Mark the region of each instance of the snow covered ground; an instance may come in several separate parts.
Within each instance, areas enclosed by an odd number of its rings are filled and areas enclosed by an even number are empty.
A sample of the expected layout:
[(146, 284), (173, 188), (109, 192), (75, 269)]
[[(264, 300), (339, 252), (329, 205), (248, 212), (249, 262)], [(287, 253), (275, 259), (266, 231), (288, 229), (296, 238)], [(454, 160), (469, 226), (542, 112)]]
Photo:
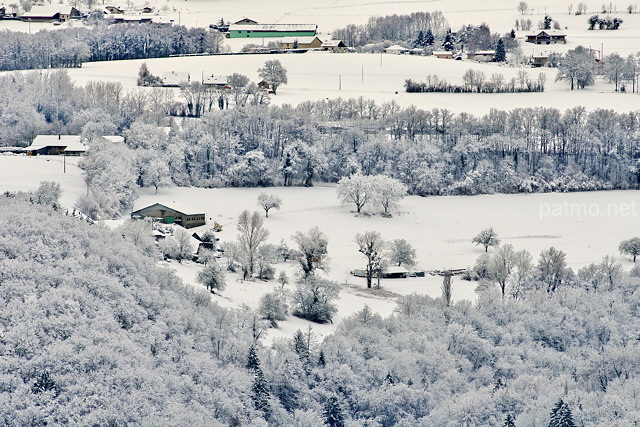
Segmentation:
[[(545, 73), (547, 77), (546, 91), (542, 93), (516, 93), (494, 94), (460, 93), (404, 93), (404, 83), (406, 79), (424, 81), (427, 75), (435, 74), (453, 84), (462, 84), (462, 76), (470, 68), (483, 71), (488, 79), (492, 73), (502, 73), (506, 82), (517, 75), (519, 68), (495, 64), (481, 64), (474, 61), (453, 61), (431, 57), (379, 54), (337, 54), (326, 52), (310, 52), (303, 54), (219, 56), (168, 58), (141, 60), (85, 63), (82, 68), (67, 70), (75, 82), (82, 85), (95, 80), (120, 82), (125, 88), (132, 89), (136, 87), (137, 72), (142, 63), (146, 62), (151, 72), (156, 75), (169, 71), (189, 71), (193, 80), (199, 80), (203, 74), (229, 75), (235, 72), (247, 75), (252, 81), (259, 81), (257, 70), (268, 60), (279, 59), (288, 72), (288, 84), (280, 87), (276, 96), (271, 97), (272, 104), (281, 105), (286, 103), (295, 105), (306, 100), (362, 97), (375, 100), (378, 104), (393, 100), (403, 106), (414, 105), (423, 109), (446, 108), (455, 112), (466, 112), (474, 114), (484, 114), (492, 108), (505, 109), (532, 107), (554, 107), (562, 110), (581, 105), (588, 109), (605, 108), (621, 111), (637, 110), (640, 105), (640, 95), (630, 93), (615, 93), (613, 85), (600, 80), (596, 85), (583, 90), (570, 91), (567, 82), (554, 82), (557, 70), (548, 68), (538, 69), (526, 68), (531, 80), (536, 80), (539, 73)], [(173, 89), (178, 98), (180, 89)]]
[[(317, 225), (329, 238), (329, 278), (343, 284), (336, 323), (367, 305), (384, 316), (392, 313), (397, 295), (426, 294), (435, 297), (440, 296), (441, 276), (428, 276), (424, 278), (390, 279), (382, 281), (383, 292), (367, 291), (364, 279), (349, 276), (350, 270), (364, 266), (354, 240), (355, 233), (371, 230), (379, 231), (386, 240), (405, 238), (417, 249), (419, 268), (426, 270), (467, 267), (472, 265), (484, 249), (471, 243), (471, 238), (484, 228), (493, 226), (504, 243), (511, 243), (516, 250), (528, 249), (536, 259), (541, 250), (553, 246), (566, 252), (568, 264), (575, 270), (591, 262), (599, 262), (604, 255), (612, 255), (627, 269), (633, 265), (631, 261), (617, 253), (618, 242), (634, 236), (640, 212), (640, 191), (615, 191), (603, 192), (465, 196), (447, 197), (408, 197), (403, 200), (398, 211), (392, 218), (371, 215), (355, 216), (350, 206), (339, 206), (333, 185), (319, 185), (313, 188), (221, 189), (182, 188), (160, 188), (158, 195), (146, 188), (136, 204), (136, 208), (160, 201), (174, 201), (200, 208), (206, 212), (209, 224), (193, 231), (208, 229), (216, 221), (225, 226), (218, 236), (222, 242), (236, 239), (236, 218), (243, 209), (259, 210), (256, 204), (257, 195), (264, 191), (278, 195), (284, 201), (281, 211), (271, 211), (265, 226), (272, 232), (268, 242), (278, 244), (282, 238), (292, 247), (291, 235), (296, 231), (305, 231)], [(0, 191), (35, 190), (42, 180), (59, 181), (63, 187), (62, 204), (68, 208), (86, 189), (80, 171), (73, 163), (77, 159), (67, 158), (67, 173), (63, 173), (62, 157), (53, 156), (0, 156)], [(223, 306), (257, 306), (260, 297), (278, 284), (274, 282), (240, 282), (238, 276), (229, 273), (227, 289), (213, 299)], [(456, 277), (453, 283), (454, 299), (475, 299), (475, 284)], [(185, 282), (195, 284), (195, 276), (200, 268), (199, 264), (170, 262), (167, 266), (175, 269)], [(306, 329), (307, 322), (291, 317), (277, 330), (272, 331), (270, 336), (290, 336), (297, 328)], [(277, 271), (286, 271), (291, 278), (297, 266), (290, 262), (276, 266)], [(314, 331), (322, 336), (329, 333), (334, 326), (313, 324)]]

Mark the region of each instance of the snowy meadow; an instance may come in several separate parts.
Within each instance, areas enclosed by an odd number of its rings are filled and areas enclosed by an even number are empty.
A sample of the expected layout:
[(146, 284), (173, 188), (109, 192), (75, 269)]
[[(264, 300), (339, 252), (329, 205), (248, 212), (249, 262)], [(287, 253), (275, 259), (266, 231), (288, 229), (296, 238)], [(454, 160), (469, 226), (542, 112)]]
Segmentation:
[[(251, 0), (128, 1), (127, 14), (152, 18), (156, 24), (108, 24), (100, 8), (88, 0), (75, 3), (89, 18), (53, 24), (0, 19), (0, 84), (0, 329), (0, 425), (353, 426), (625, 426), (639, 423), (640, 241), (640, 104), (638, 100), (640, 14), (635, 4), (516, 2), (334, 0), (321, 4)], [(249, 53), (279, 47), (266, 39), (228, 39), (208, 27), (246, 18), (265, 23), (316, 23), (321, 40), (342, 37), (352, 45), (343, 53), (325, 51)], [(63, 150), (30, 145), (37, 135), (77, 135), (81, 155), (52, 155)], [(567, 43), (540, 45), (524, 42), (528, 34), (544, 29), (566, 35)], [(463, 53), (496, 49), (490, 62), (463, 59)], [(448, 49), (462, 60), (440, 59), (430, 53)], [(415, 54), (389, 54), (383, 49), (400, 44)], [(186, 229), (174, 223), (186, 219), (207, 223)], [(167, 73), (188, 77), (189, 83), (162, 80)], [(33, 1), (3, 6), (23, 13)], [(226, 83), (217, 87), (203, 84), (208, 75)], [(533, 56), (546, 58), (548, 66), (532, 67)], [(410, 94), (409, 87), (435, 91)]]

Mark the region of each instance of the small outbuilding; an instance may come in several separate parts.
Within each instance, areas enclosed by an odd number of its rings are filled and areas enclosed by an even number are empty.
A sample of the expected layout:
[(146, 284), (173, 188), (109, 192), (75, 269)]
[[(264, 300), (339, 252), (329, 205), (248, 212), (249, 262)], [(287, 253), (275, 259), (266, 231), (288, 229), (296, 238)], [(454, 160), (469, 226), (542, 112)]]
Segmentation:
[(132, 212), (131, 215), (132, 218), (155, 218), (166, 224), (176, 224), (188, 229), (206, 224), (206, 214), (188, 206), (174, 202), (160, 202)]
[(388, 54), (398, 54), (396, 55), (407, 53), (408, 49), (402, 46), (398, 45), (395, 45), (388, 47), (383, 51)]
[(341, 40), (328, 40), (321, 44), (321, 49), (324, 51), (340, 52), (341, 53), (345, 52), (346, 47), (345, 43)]
[(434, 56), (440, 59), (453, 59), (453, 52), (449, 51), (435, 51), (431, 54)]
[(532, 56), (532, 66), (537, 67), (544, 67), (547, 65), (549, 58), (547, 55), (536, 55)]

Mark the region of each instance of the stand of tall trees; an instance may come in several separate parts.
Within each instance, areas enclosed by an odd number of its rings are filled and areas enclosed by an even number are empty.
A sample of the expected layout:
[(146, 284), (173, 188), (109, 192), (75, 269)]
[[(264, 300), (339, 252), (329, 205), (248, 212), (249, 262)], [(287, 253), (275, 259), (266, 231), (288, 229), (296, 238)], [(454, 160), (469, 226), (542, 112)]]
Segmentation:
[(111, 24), (101, 23), (91, 28), (71, 28), (52, 31), (42, 30), (34, 34), (11, 31), (4, 31), (0, 40), (0, 71), (68, 67), (81, 67), (84, 61), (102, 61), (167, 57), (171, 55), (218, 52), (222, 43), (222, 34), (201, 28), (187, 28), (183, 26), (174, 26), (155, 24)]

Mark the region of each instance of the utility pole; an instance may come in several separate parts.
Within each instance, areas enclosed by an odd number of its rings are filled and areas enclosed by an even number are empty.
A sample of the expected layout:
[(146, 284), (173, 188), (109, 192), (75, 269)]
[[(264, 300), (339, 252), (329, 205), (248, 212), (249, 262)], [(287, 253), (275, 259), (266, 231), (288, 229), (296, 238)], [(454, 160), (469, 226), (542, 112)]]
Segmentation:
[(339, 90), (341, 90), (341, 75), (339, 75)]

